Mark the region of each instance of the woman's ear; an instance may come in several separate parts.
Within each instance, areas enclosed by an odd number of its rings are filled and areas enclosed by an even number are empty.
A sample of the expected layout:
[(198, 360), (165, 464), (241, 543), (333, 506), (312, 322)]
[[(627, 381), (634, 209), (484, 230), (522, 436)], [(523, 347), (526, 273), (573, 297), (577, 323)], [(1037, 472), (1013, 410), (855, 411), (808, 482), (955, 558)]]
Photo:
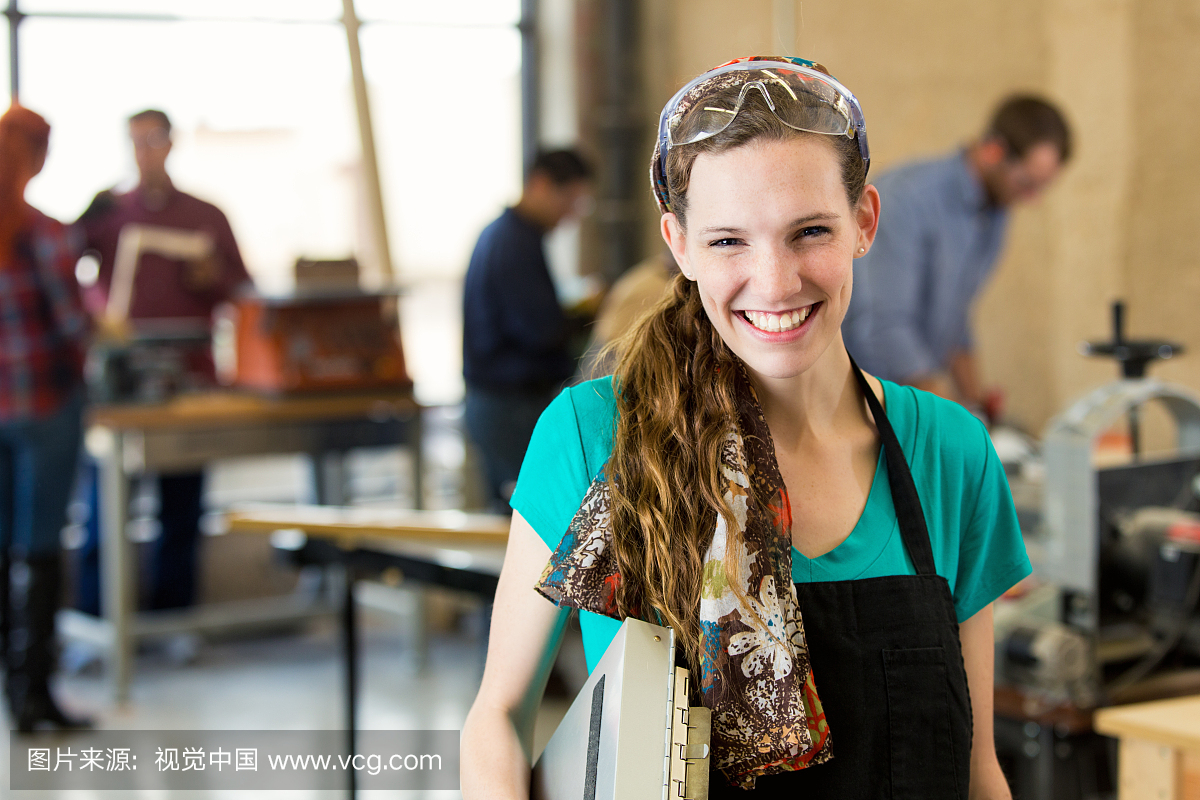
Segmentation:
[(867, 185), (864, 190), (856, 209), (855, 214), (859, 232), (856, 247), (856, 256), (863, 255), (869, 251), (877, 232), (881, 207), (881, 200), (877, 189), (872, 185)]
[(688, 262), (686, 252), (686, 235), (675, 213), (667, 213), (662, 215), (660, 222), (660, 231), (682, 273), (690, 280), (693, 274), (692, 270)]

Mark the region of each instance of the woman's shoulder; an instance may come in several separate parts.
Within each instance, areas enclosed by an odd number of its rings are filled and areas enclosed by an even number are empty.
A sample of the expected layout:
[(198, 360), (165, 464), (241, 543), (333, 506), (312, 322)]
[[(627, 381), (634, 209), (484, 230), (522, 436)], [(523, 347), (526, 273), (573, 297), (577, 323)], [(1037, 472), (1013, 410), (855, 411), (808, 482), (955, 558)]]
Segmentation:
[(915, 465), (934, 461), (944, 468), (955, 465), (980, 470), (984, 467), (991, 449), (990, 438), (983, 423), (958, 403), (911, 386), (901, 385), (881, 379), (887, 400), (886, 413), (908, 458)]
[(566, 429), (577, 430), (580, 438), (585, 443), (608, 432), (610, 438), (616, 415), (616, 399), (611, 375), (575, 384), (563, 389), (547, 408), (539, 421), (539, 427), (548, 427), (560, 433)]
[(884, 381), (888, 401), (887, 412), (903, 448), (921, 499), (939, 573), (949, 581), (954, 595), (958, 621), (966, 621), (1031, 571), (1006, 476), (983, 423), (957, 403), (917, 389)]
[(612, 450), (616, 415), (616, 403), (611, 376), (585, 382), (563, 389), (543, 412), (537, 423), (522, 469), (522, 476), (535, 469), (544, 473), (541, 467), (560, 465), (565, 461), (573, 462), (589, 482), (606, 462)]
[(592, 481), (601, 470), (612, 452), (616, 404), (611, 377), (581, 383), (563, 390), (542, 413), (527, 449), (511, 504), (531, 525), (552, 550), (556, 546)]
[(615, 417), (616, 409), (616, 398), (614, 386), (614, 377), (610, 375), (578, 383), (563, 390), (560, 396), (568, 396), (578, 414), (588, 417)]

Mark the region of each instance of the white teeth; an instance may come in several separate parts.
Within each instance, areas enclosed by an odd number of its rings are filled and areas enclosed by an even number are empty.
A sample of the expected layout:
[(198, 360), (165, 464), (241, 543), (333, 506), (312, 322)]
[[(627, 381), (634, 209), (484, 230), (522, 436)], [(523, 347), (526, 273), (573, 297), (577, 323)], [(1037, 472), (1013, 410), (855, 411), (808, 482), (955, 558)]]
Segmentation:
[(744, 317), (758, 329), (769, 332), (778, 332), (790, 330), (798, 326), (805, 321), (811, 312), (812, 306), (808, 306), (802, 309), (784, 313), (780, 315), (748, 310), (743, 312)]

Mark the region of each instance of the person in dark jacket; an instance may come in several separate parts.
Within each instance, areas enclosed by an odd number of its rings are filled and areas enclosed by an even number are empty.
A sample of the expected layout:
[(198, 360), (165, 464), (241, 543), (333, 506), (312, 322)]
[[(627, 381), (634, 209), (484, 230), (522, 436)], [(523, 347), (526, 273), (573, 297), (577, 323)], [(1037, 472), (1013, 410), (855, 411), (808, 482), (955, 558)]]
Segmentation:
[(471, 258), (464, 284), (464, 373), (466, 384), (465, 416), (468, 432), (482, 456), (492, 510), (506, 512), (524, 454), (539, 415), (575, 370), (568, 348), (568, 323), (555, 291), (543, 250), (544, 235), (575, 214), (588, 192), (591, 168), (575, 150), (541, 152), (532, 165), (517, 206), (507, 209), (481, 233)]

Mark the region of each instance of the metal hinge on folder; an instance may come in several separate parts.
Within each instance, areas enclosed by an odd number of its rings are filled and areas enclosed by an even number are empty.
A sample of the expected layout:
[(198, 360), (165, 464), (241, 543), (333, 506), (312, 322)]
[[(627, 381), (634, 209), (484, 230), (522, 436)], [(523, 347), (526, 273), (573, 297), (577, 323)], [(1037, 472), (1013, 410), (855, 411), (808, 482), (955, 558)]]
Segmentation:
[(711, 711), (703, 706), (689, 707), (689, 676), (686, 668), (676, 667), (674, 680), (668, 797), (674, 800), (708, 800)]

